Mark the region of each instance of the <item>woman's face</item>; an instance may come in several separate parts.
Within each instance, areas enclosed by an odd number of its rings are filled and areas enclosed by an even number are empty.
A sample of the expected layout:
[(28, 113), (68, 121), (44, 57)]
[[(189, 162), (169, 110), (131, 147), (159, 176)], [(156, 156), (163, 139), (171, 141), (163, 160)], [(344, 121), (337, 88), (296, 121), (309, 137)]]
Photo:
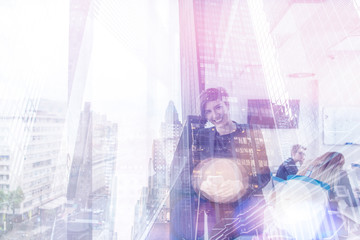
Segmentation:
[(227, 104), (221, 100), (213, 100), (215, 101), (210, 101), (205, 104), (205, 115), (206, 119), (210, 122), (216, 127), (220, 127), (225, 125), (231, 122), (228, 104)]

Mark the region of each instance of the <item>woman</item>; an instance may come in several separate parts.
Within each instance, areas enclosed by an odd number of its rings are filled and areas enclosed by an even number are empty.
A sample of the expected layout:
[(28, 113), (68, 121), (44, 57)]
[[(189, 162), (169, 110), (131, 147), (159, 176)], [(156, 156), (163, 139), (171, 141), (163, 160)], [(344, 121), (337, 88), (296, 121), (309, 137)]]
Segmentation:
[(338, 211), (337, 207), (338, 203), (336, 198), (337, 196), (336, 187), (343, 187), (348, 195), (345, 199), (346, 205), (353, 207), (357, 205), (350, 183), (348, 176), (346, 171), (342, 170), (345, 160), (343, 154), (336, 152), (326, 152), (321, 156), (310, 162), (309, 162), (299, 170), (298, 174), (304, 176), (311, 177), (321, 182), (329, 185), (329, 194), (330, 206), (331, 210)]
[[(345, 162), (345, 158), (341, 153), (335, 152), (327, 152), (312, 161), (307, 161), (299, 170), (298, 174), (287, 181), (279, 183), (271, 194), (269, 199), (266, 217), (269, 224), (267, 234), (269, 239), (281, 239), (285, 238), (290, 239), (318, 239), (329, 238), (343, 234), (345, 234), (342, 221), (337, 210), (336, 186), (343, 185), (348, 191), (350, 195), (350, 201), (346, 202), (352, 206), (356, 205), (346, 173), (342, 169)], [(275, 229), (273, 225), (276, 225), (278, 231), (272, 231), (270, 234), (271, 229)]]
[(299, 169), (298, 174), (304, 176), (311, 177), (321, 182), (329, 184), (333, 190), (337, 182), (340, 178), (340, 174), (345, 161), (343, 154), (336, 152), (327, 152), (312, 161), (307, 162)]
[(207, 213), (207, 218), (211, 220), (207, 226), (213, 239), (233, 239), (238, 236), (243, 235), (251, 236), (262, 232), (262, 212), (261, 207), (263, 199), (261, 189), (270, 181), (270, 174), (264, 141), (260, 129), (247, 124), (239, 124), (231, 120), (228, 95), (223, 87), (206, 89), (200, 96), (201, 116), (214, 126), (212, 127), (199, 129), (194, 138), (193, 151), (194, 158), (193, 163), (192, 186), (199, 200), (198, 208)]

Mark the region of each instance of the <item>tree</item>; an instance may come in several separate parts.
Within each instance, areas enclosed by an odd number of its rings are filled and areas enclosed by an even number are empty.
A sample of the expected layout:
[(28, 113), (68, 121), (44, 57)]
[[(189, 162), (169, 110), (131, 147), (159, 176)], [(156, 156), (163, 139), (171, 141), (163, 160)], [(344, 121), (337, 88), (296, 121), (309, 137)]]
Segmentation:
[(0, 190), (0, 210), (2, 210), (7, 201), (7, 195), (3, 192), (5, 191)]
[[(0, 190), (0, 211), (3, 210), (6, 205), (7, 207), (7, 194), (3, 192), (5, 191)], [(5, 229), (4, 222), (5, 222), (5, 218), (6, 214), (3, 212), (1, 212), (0, 215), (0, 229), (3, 230)]]
[(10, 191), (7, 196), (8, 206), (11, 210), (12, 208), (13, 216), (15, 213), (15, 209), (20, 207), (20, 205), (25, 198), (24, 194), (21, 188), (19, 187), (14, 191)]

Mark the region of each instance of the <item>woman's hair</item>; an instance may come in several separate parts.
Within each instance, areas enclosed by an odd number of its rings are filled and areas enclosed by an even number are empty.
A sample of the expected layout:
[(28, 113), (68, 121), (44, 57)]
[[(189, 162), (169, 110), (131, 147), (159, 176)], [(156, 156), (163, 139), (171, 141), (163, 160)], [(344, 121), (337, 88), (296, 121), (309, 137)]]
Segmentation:
[(200, 105), (201, 115), (204, 119), (205, 117), (205, 107), (207, 102), (219, 100), (223, 101), (224, 103), (228, 105), (228, 98), (229, 96), (227, 92), (224, 88), (220, 87), (216, 87), (218, 88), (209, 88), (204, 91), (200, 94)]
[(336, 152), (327, 152), (319, 157), (311, 161), (306, 161), (298, 171), (298, 175), (308, 176), (328, 184), (333, 187), (339, 179), (339, 175), (345, 161), (343, 154)]

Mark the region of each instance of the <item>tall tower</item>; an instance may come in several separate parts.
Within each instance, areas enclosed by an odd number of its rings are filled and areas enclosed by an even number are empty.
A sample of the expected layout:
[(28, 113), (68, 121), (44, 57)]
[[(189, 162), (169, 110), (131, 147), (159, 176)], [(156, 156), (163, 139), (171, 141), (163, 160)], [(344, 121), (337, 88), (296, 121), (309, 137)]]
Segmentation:
[(157, 221), (164, 222), (169, 221), (169, 204), (167, 200), (164, 205), (160, 205), (161, 202), (164, 202), (170, 189), (170, 168), (174, 155), (180, 136), (182, 128), (182, 125), (178, 118), (178, 114), (173, 102), (170, 101), (166, 110), (165, 115), (165, 121), (161, 125), (161, 131), (160, 138), (154, 140), (153, 145), (153, 167), (155, 172), (154, 179), (154, 188), (156, 192), (155, 197), (158, 204), (154, 204), (156, 208), (165, 206), (163, 207), (165, 208), (161, 211)]
[[(230, 100), (245, 109), (247, 104), (246, 99), (250, 96), (256, 95), (261, 96), (266, 95), (266, 87), (262, 71), (261, 62), (248, 4), (246, 0), (234, 1), (212, 0), (208, 1), (202, 0), (194, 0), (192, 1), (179, 1), (180, 21), (180, 45), (183, 118), (184, 120), (189, 115), (199, 115), (199, 109), (198, 96), (205, 88), (222, 86), (226, 88), (232, 98)], [(236, 120), (244, 121), (245, 118), (240, 107), (233, 109), (233, 115)], [(250, 91), (256, 87), (256, 91)]]
[[(133, 239), (158, 239), (167, 239), (170, 229), (170, 201), (169, 197), (170, 187), (170, 169), (182, 130), (182, 125), (179, 120), (178, 113), (172, 100), (170, 101), (165, 113), (165, 121), (161, 123), (160, 134), (160, 138), (154, 139), (153, 142), (153, 150), (152, 157), (149, 161), (149, 177), (148, 186), (143, 188), (141, 198), (138, 202), (135, 211), (135, 218), (133, 230)], [(147, 227), (144, 227), (144, 219), (146, 219)]]
[[(173, 101), (170, 101), (166, 110), (165, 116), (165, 120), (166, 121), (161, 124), (161, 138), (163, 142), (165, 151), (164, 153), (167, 169), (170, 165), (173, 159), (175, 150), (181, 133), (182, 127), (182, 125), (178, 117), (178, 113), (176, 109)], [(169, 184), (168, 180), (167, 182), (167, 186)], [(167, 176), (169, 173), (168, 171)]]
[[(97, 238), (100, 230), (99, 221), (108, 221), (112, 213), (109, 212), (110, 193), (110, 187), (114, 173), (117, 153), (117, 125), (106, 119), (106, 115), (100, 115), (92, 111), (90, 103), (85, 103), (84, 111), (82, 111), (80, 119), (76, 142), (67, 191), (67, 199), (79, 207), (75, 220), (68, 219), (68, 238), (77, 238), (83, 235), (88, 239)], [(88, 224), (82, 224), (85, 220)]]

